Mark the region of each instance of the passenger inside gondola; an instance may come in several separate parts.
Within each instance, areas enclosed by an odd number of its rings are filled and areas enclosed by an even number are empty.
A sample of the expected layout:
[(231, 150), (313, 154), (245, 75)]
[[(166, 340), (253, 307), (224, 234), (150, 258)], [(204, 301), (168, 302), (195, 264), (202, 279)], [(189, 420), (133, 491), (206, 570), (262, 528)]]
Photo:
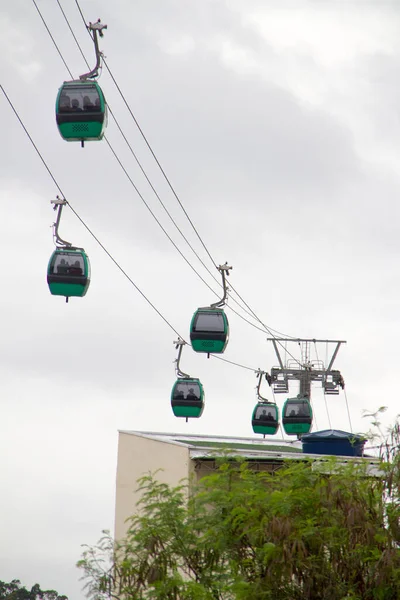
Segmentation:
[(50, 274), (79, 276), (82, 276), (84, 272), (84, 264), (83, 257), (76, 254), (70, 253), (57, 253), (54, 258), (50, 267)]
[(268, 411), (264, 408), (259, 407), (257, 410), (256, 414), (256, 418), (257, 420), (266, 421), (273, 421), (275, 420), (270, 410)]
[(85, 95), (83, 99), (83, 109), (86, 110), (93, 110), (94, 105), (93, 104), (90, 99), (89, 96)]
[(79, 260), (76, 260), (69, 268), (68, 270), (70, 275), (82, 275), (82, 268), (81, 268)]
[(80, 107), (78, 98), (77, 100), (75, 97), (71, 102), (71, 106), (73, 111), (76, 112), (81, 112), (82, 110)]
[(287, 417), (299, 417), (304, 416), (309, 417), (310, 415), (310, 411), (307, 403), (303, 402), (300, 401), (299, 403), (295, 404), (292, 403), (287, 405), (285, 413), (286, 418)]
[(65, 274), (67, 273), (68, 265), (65, 260), (66, 259), (61, 259), (60, 263), (57, 267), (57, 274)]
[(200, 393), (199, 386), (192, 381), (180, 381), (177, 385), (175, 389), (173, 398), (176, 400), (183, 399), (190, 401), (198, 401), (200, 398)]
[(59, 111), (62, 112), (70, 112), (71, 110), (71, 104), (70, 97), (67, 95), (63, 94), (60, 98), (60, 104)]

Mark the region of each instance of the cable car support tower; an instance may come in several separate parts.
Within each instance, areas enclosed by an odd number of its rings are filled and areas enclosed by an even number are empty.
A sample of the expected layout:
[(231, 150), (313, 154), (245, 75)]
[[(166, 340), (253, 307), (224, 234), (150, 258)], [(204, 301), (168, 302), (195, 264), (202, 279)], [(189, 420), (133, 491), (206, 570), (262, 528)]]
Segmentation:
[[(299, 389), (298, 398), (305, 398), (311, 401), (311, 386), (313, 382), (317, 382), (321, 383), (325, 395), (338, 395), (341, 387), (343, 390), (345, 385), (341, 372), (333, 368), (333, 366), (341, 345), (347, 342), (343, 340), (328, 340), (306, 339), (282, 338), (268, 338), (273, 344), (279, 365), (280, 366), (271, 368), (270, 378), (269, 382), (275, 394), (289, 394), (289, 382), (294, 380), (299, 382)], [(282, 359), (278, 345), (287, 347), (286, 346), (289, 342), (297, 344), (301, 349), (301, 357), (299, 361), (290, 356), (287, 360)], [(327, 352), (326, 366), (318, 357), (317, 344), (325, 344), (327, 349), (329, 344), (336, 344), (329, 360)], [(311, 348), (314, 344), (317, 358), (311, 361)]]

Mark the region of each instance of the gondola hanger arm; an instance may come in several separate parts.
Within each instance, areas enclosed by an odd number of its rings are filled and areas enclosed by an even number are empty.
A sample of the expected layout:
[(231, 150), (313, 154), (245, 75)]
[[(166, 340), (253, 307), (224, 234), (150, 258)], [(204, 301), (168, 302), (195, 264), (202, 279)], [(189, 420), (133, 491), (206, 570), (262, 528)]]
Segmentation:
[(221, 273), (223, 286), (223, 295), (222, 299), (217, 302), (210, 305), (211, 308), (221, 308), (225, 305), (227, 296), (228, 288), (226, 282), (226, 276), (229, 276), (229, 272), (233, 267), (228, 265), (228, 262), (224, 262), (226, 263), (217, 267), (220, 273)]
[(94, 68), (90, 72), (80, 75), (79, 79), (82, 80), (90, 79), (94, 78), (98, 76), (98, 72), (100, 68), (103, 55), (99, 48), (97, 33), (103, 38), (103, 30), (108, 28), (106, 24), (102, 24), (99, 18), (98, 21), (94, 23), (89, 22), (87, 28), (90, 32), (94, 32), (92, 37), (94, 44), (95, 48), (96, 64)]
[(261, 397), (260, 390), (261, 382), (263, 375), (265, 375), (268, 382), (268, 377), (266, 376), (269, 374), (259, 369), (255, 372), (255, 373), (258, 379), (257, 390), (257, 398), (262, 401), (264, 402), (268, 402), (270, 401), (262, 396)]
[(58, 231), (59, 226), (62, 212), (62, 208), (68, 203), (66, 199), (62, 199), (57, 195), (55, 200), (51, 200), (51, 204), (54, 204), (53, 210), (58, 210), (56, 221), (53, 225), (54, 230), (53, 231), (53, 237), (55, 241), (55, 244), (61, 247), (71, 247), (72, 245), (71, 243), (64, 240), (59, 236)]
[(178, 356), (175, 360), (176, 366), (176, 372), (178, 377), (181, 378), (186, 378), (190, 379), (190, 375), (183, 372), (180, 368), (180, 362), (183, 346), (187, 344), (184, 340), (179, 337), (178, 340), (174, 341), (175, 346), (178, 351)]

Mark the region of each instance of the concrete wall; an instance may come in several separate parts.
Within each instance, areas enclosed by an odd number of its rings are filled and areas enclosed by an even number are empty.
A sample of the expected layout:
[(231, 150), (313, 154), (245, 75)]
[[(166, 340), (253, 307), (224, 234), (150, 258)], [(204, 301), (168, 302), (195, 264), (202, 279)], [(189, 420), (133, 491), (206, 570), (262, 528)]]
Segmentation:
[(137, 481), (141, 476), (163, 469), (157, 473), (157, 480), (173, 486), (178, 485), (181, 480), (189, 478), (189, 452), (188, 448), (162, 441), (151, 439), (134, 434), (119, 432), (116, 492), (115, 528), (115, 538), (120, 539), (124, 536), (128, 528), (126, 521), (136, 510), (136, 504), (140, 497), (137, 491), (138, 486)]

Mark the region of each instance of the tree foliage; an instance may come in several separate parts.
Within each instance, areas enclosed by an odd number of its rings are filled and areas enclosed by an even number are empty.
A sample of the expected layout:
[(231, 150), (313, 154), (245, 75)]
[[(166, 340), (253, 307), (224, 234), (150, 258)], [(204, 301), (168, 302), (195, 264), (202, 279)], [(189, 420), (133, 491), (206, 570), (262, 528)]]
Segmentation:
[(250, 464), (224, 457), (215, 472), (203, 479), (187, 500), (187, 486), (169, 487), (150, 475), (140, 479), (142, 497), (136, 514), (132, 517), (126, 538), (116, 542), (106, 533), (97, 546), (86, 549), (78, 566), (83, 569), (88, 596), (94, 600), (125, 598), (129, 600), (305, 600), (394, 600), (400, 598), (400, 539), (399, 472), (397, 455), (392, 454), (389, 461), (381, 461), (381, 477), (370, 476), (366, 464), (352, 461), (344, 465), (333, 459), (318, 463), (322, 468), (309, 461), (292, 461), (273, 473), (255, 471)]
[(0, 600), (68, 600), (67, 596), (59, 595), (56, 591), (52, 590), (43, 591), (37, 583), (29, 590), (21, 585), (20, 580), (13, 580), (9, 583), (0, 581)]

